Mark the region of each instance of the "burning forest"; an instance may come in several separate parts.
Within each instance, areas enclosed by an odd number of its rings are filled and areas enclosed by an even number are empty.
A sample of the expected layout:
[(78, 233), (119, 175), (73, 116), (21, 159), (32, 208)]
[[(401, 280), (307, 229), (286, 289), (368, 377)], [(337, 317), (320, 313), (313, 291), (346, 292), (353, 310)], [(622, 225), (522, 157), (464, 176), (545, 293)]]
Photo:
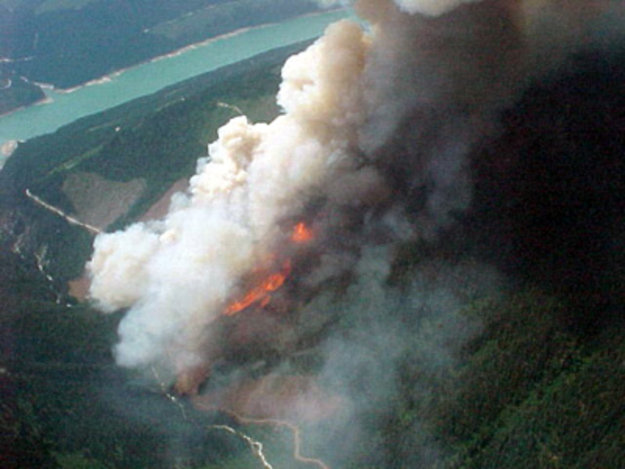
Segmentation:
[[(499, 295), (512, 282), (499, 268), (465, 249), (466, 219), (472, 212), (480, 147), (500, 135), (500, 115), (517, 101), (528, 86), (558, 71), (575, 52), (593, 48), (608, 49), (618, 42), (623, 9), (617, 1), (576, 2), (537, 0), (356, 0), (352, 6), (367, 26), (346, 20), (330, 26), (317, 42), (285, 62), (277, 101), (284, 112), (271, 123), (252, 123), (242, 115), (225, 124), (190, 180), (187, 192), (175, 195), (168, 214), (159, 221), (137, 223), (121, 231), (97, 235), (90, 263), (91, 297), (104, 313), (125, 309), (114, 354), (119, 366), (157, 372), (160, 379), (178, 395), (190, 396), (198, 409), (214, 409), (240, 416), (240, 421), (273, 420), (305, 426), (308, 451), (325, 462), (309, 460), (321, 467), (342, 467), (352, 449), (368, 439), (365, 421), (379, 409), (389, 407), (400, 385), (395, 376), (410, 360), (414, 375), (427, 376), (435, 384), (438, 370), (446, 369), (483, 326), (478, 320), (460, 312), (472, 302)], [(417, 440), (405, 442), (406, 468), (434, 464), (441, 450), (418, 421), (410, 430)], [(293, 372), (294, 361), (315, 361), (307, 373)], [(507, 164), (504, 155), (487, 163), (499, 169)], [(413, 392), (428, 400), (423, 385)], [(343, 448), (334, 447), (339, 437)]]

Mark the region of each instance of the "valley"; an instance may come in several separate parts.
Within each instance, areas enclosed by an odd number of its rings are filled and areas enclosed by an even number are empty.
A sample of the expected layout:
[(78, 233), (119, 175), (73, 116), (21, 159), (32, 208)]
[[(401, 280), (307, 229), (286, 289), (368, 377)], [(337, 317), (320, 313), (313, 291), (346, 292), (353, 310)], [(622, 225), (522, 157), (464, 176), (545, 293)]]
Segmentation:
[[(625, 355), (623, 308), (625, 301), (624, 143), (621, 138), (625, 52), (581, 52), (551, 77), (532, 84), (501, 116), (498, 127), (470, 150), (473, 204), (435, 239), (407, 238), (390, 246), (387, 232), (366, 232), (363, 226), (385, 208), (386, 200), (363, 215), (355, 201), (336, 225), (321, 196), (302, 208), (306, 220), (286, 218), (280, 228), (291, 234), (236, 285), (235, 296), (223, 299), (224, 311), (214, 322), (215, 335), (204, 339), (206, 362), (177, 375), (158, 364), (139, 371), (115, 364), (120, 322), (128, 308), (102, 315), (100, 305), (69, 289), (93, 254), (94, 231), (69, 222), (44, 205), (55, 208), (98, 231), (113, 232), (135, 222), (158, 223), (174, 191), (183, 191), (222, 124), (244, 113), (252, 122), (269, 122), (282, 112), (275, 102), (283, 60), (310, 45), (309, 41), (277, 49), (193, 78), (72, 123), (19, 145), (0, 173), (0, 454), (3, 467), (201, 469), (267, 467), (290, 469), (427, 467), (491, 469), (526, 467), (620, 467), (624, 457), (625, 414), (622, 401)], [(416, 212), (426, 193), (425, 182), (403, 193), (400, 176), (389, 192)], [(44, 1), (38, 7), (41, 14), (60, 8), (79, 11), (97, 1)], [(173, 39), (185, 35), (176, 21), (163, 23), (155, 34)], [(342, 275), (328, 281), (321, 267), (348, 264)], [(328, 220), (330, 236), (305, 223), (314, 218)], [(363, 232), (371, 238), (365, 246), (349, 244)], [(189, 14), (183, 24), (204, 21)], [(332, 256), (337, 245), (348, 255)], [(416, 117), (404, 129), (410, 136)]]

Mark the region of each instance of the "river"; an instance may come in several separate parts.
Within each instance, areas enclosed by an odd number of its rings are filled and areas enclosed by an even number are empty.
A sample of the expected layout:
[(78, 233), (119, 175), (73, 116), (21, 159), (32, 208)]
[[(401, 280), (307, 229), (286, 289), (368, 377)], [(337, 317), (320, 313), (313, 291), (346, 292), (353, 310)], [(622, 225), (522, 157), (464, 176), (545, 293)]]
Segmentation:
[[(249, 58), (273, 49), (320, 36), (329, 23), (349, 16), (349, 12), (340, 9), (297, 17), (283, 22), (245, 29), (187, 47), (179, 51), (121, 71), (68, 92), (45, 88), (47, 98), (44, 102), (21, 109), (0, 118), (0, 146), (9, 154), (14, 142), (27, 140), (33, 137), (49, 133), (82, 117), (100, 112), (129, 101), (155, 92), (165, 87), (193, 77)], [(4, 158), (0, 151), (0, 168)]]

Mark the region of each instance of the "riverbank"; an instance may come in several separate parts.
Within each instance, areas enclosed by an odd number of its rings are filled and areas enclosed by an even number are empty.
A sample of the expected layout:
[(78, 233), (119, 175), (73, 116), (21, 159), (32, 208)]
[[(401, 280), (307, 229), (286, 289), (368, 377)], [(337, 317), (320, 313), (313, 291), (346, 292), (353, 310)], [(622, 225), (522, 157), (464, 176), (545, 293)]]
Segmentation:
[(90, 82), (68, 93), (66, 91), (46, 90), (47, 99), (52, 99), (53, 103), (37, 106), (30, 106), (4, 116), (0, 117), (0, 145), (10, 140), (27, 140), (36, 136), (52, 132), (60, 127), (87, 115), (94, 114), (159, 90), (185, 80), (252, 57), (277, 48), (318, 37), (328, 25), (350, 15), (346, 10), (333, 10), (312, 14), (308, 14), (279, 23), (267, 24), (230, 33), (194, 44), (131, 68), (117, 71), (110, 75), (98, 79), (98, 83)]

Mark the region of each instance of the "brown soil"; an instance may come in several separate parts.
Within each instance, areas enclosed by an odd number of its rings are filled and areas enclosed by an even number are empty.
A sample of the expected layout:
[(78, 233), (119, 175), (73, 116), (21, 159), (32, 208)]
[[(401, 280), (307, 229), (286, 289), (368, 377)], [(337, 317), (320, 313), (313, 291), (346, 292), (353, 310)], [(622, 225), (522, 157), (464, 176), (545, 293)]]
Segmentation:
[(178, 192), (184, 191), (188, 185), (188, 179), (180, 179), (173, 184), (163, 196), (146, 211), (139, 221), (144, 221), (155, 220), (163, 217), (167, 212), (173, 195)]
[(69, 175), (63, 183), (62, 189), (74, 206), (75, 211), (74, 216), (82, 222), (104, 229), (128, 211), (146, 189), (146, 182), (142, 179), (136, 179), (126, 182), (120, 182), (108, 180), (94, 173), (78, 172)]
[(69, 294), (76, 299), (80, 301), (85, 301), (87, 298), (90, 285), (90, 279), (85, 271), (81, 276), (68, 282)]
[(330, 417), (336, 413), (341, 406), (342, 399), (323, 390), (317, 383), (314, 377), (309, 375), (301, 375), (285, 376), (269, 375), (258, 379), (243, 379), (218, 390), (202, 395), (193, 397), (192, 402), (199, 410), (219, 410), (230, 413), (239, 418), (248, 420), (259, 419), (285, 420), (292, 423), (313, 423)]

